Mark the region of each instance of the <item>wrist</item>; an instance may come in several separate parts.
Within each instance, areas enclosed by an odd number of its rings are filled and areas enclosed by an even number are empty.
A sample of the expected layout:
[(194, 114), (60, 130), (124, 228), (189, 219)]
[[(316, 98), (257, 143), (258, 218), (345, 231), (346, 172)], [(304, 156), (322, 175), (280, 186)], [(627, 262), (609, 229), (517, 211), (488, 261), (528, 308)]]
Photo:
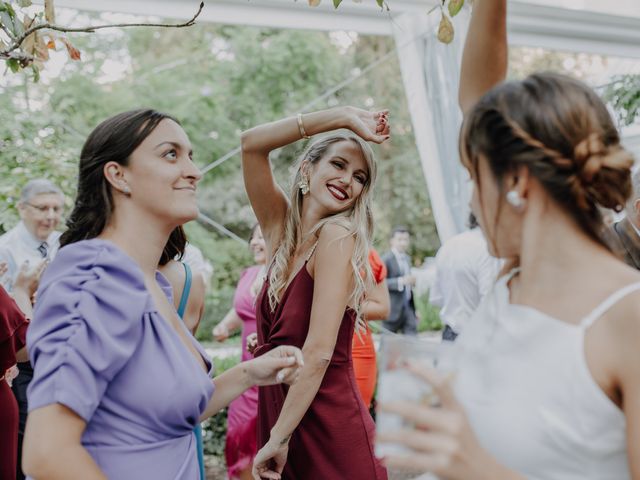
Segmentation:
[(336, 127), (336, 129), (340, 128), (353, 129), (353, 116), (352, 112), (354, 107), (348, 106), (342, 106), (340, 107), (335, 107), (336, 109), (340, 109), (340, 113), (336, 117), (340, 118), (341, 122), (340, 126)]
[(14, 284), (12, 290), (11, 294), (14, 299), (17, 298), (21, 297), (27, 299), (31, 299), (32, 295), (27, 287), (19, 285), (20, 284)]
[(291, 433), (287, 434), (280, 431), (276, 425), (271, 429), (269, 441), (273, 444), (277, 446), (283, 446), (288, 445), (291, 437)]
[(245, 390), (249, 388), (253, 387), (257, 384), (253, 370), (256, 359), (252, 359), (240, 363), (241, 371), (241, 380)]

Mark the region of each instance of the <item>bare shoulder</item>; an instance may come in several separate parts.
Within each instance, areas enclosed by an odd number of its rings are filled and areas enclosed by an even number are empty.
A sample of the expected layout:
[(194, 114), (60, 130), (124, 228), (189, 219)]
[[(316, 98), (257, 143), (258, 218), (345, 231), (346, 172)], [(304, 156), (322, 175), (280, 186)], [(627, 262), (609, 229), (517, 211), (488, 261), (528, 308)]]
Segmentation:
[(621, 293), (627, 290), (625, 295), (618, 299), (617, 301), (604, 316), (607, 322), (596, 322), (596, 326), (600, 323), (603, 330), (608, 330), (607, 334), (610, 334), (617, 351), (625, 362), (624, 358), (633, 351), (638, 352), (637, 347), (637, 339), (640, 338), (640, 272), (625, 266), (617, 271), (615, 277), (616, 291)]
[(352, 253), (355, 242), (354, 236), (351, 232), (351, 226), (348, 221), (331, 221), (323, 225), (319, 231), (318, 238), (318, 246), (319, 250), (327, 249), (331, 249), (331, 251), (340, 250), (345, 250)]
[(162, 266), (158, 269), (162, 275), (166, 278), (175, 290), (177, 286), (184, 284), (185, 272), (182, 263), (171, 259), (168, 263)]
[(320, 229), (319, 232), (319, 240), (333, 240), (341, 238), (346, 238), (351, 236), (352, 226), (351, 222), (347, 219), (339, 218), (328, 220)]

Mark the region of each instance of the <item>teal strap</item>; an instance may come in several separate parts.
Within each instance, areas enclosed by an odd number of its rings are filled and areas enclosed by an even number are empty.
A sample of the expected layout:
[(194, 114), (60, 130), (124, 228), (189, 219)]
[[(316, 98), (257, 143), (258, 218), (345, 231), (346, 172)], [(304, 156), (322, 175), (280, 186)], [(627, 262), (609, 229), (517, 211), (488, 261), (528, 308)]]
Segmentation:
[(190, 267), (186, 263), (182, 262), (182, 264), (185, 270), (185, 281), (181, 297), (179, 306), (177, 311), (178, 315), (182, 318), (185, 312), (190, 292), (191, 285), (192, 281), (192, 273)]
[(203, 442), (203, 435), (202, 428), (199, 423), (194, 429), (194, 433), (196, 437), (196, 444), (198, 465), (200, 473), (201, 480), (205, 480), (206, 479), (204, 463)]

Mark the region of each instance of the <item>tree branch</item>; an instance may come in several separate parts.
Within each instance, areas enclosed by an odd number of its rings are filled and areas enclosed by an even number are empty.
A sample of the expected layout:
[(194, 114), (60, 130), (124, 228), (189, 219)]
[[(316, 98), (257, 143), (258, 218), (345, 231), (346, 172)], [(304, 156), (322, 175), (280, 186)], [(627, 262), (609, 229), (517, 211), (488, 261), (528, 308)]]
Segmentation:
[(3, 23), (0, 22), (0, 28), (3, 30), (10, 40), (13, 40), (14, 38), (13, 36)]
[(0, 58), (24, 58), (31, 57), (27, 55), (15, 54), (11, 55), (11, 52), (17, 50), (28, 36), (39, 30), (45, 29), (50, 30), (68, 33), (92, 33), (99, 29), (112, 28), (139, 27), (153, 27), (176, 28), (189, 27), (195, 24), (195, 21), (202, 11), (205, 3), (202, 1), (199, 6), (198, 10), (192, 18), (185, 23), (175, 24), (134, 23), (118, 24), (109, 24), (80, 28), (69, 28), (47, 23), (37, 25), (28, 29), (21, 35), (13, 40), (13, 42), (7, 49), (0, 51)]

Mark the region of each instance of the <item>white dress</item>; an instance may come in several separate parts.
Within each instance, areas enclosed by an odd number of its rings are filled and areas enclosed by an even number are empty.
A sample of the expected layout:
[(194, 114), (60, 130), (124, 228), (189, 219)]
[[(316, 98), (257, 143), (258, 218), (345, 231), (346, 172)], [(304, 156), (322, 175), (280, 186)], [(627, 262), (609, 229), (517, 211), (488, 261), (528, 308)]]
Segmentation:
[(530, 307), (510, 304), (507, 284), (513, 273), (499, 280), (490, 294), (486, 296), (467, 328), (458, 339), (459, 357), (456, 392), (467, 413), (471, 424), (481, 444), (503, 464), (533, 480), (630, 480), (627, 456), (625, 415), (605, 394), (593, 378), (587, 366), (584, 351), (584, 332), (621, 298), (640, 289), (640, 283), (630, 285), (616, 292), (577, 325), (558, 320)]

